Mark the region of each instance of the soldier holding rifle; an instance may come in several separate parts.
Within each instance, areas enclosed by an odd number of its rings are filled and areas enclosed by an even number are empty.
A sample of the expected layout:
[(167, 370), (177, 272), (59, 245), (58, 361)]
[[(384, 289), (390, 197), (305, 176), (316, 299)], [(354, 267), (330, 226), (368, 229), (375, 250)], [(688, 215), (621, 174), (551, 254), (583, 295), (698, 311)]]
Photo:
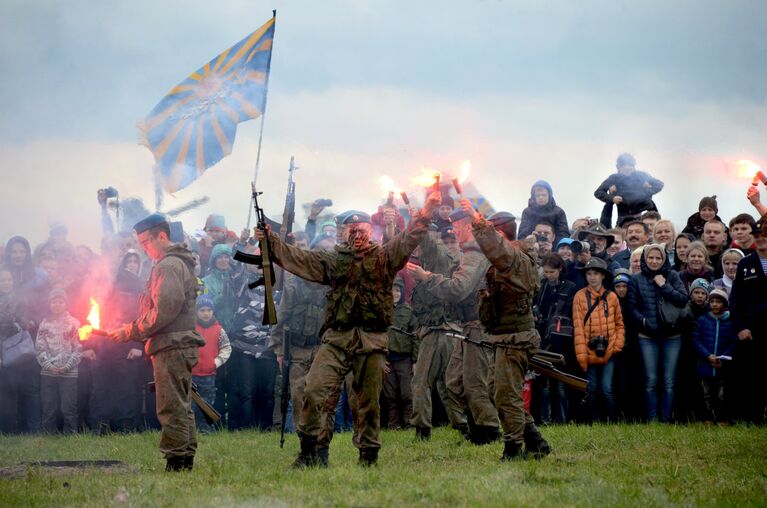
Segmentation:
[[(326, 401), (350, 370), (354, 376), (353, 389), (359, 402), (359, 460), (361, 465), (375, 465), (380, 447), (380, 412), (379, 399), (383, 381), (383, 372), (388, 341), (387, 330), (391, 322), (393, 304), (391, 288), (397, 272), (404, 267), (410, 255), (425, 236), (433, 213), (442, 201), (439, 193), (432, 193), (423, 209), (414, 217), (407, 229), (382, 246), (371, 242), (372, 227), (369, 216), (362, 212), (350, 214), (343, 221), (348, 234), (346, 243), (336, 246), (333, 252), (304, 251), (285, 244), (274, 234), (268, 235), (273, 261), (285, 269), (309, 281), (330, 286), (323, 327), (322, 344), (306, 378), (304, 400), (298, 427), (301, 449), (294, 466), (299, 468), (318, 465), (317, 444), (322, 427), (322, 418)], [(257, 228), (256, 237), (264, 239), (265, 233)]]

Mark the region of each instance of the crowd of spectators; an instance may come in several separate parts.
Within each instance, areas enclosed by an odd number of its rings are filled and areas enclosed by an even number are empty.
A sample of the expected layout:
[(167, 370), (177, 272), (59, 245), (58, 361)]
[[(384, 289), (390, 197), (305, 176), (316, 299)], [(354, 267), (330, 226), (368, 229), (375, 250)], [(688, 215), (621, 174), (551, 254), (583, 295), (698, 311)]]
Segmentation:
[[(630, 154), (619, 156), (616, 170), (593, 193), (602, 204), (599, 219), (579, 218), (569, 225), (566, 212), (555, 203), (553, 186), (543, 180), (535, 182), (519, 223), (519, 240), (538, 261), (542, 284), (535, 298), (536, 324), (544, 349), (565, 355), (567, 371), (589, 380), (586, 395), (547, 377), (529, 373), (529, 409), (540, 424), (603, 421), (719, 422), (764, 423), (767, 388), (760, 372), (767, 350), (767, 211), (755, 186), (750, 188), (741, 213), (726, 222), (719, 218), (717, 196), (704, 197), (681, 230), (659, 212), (652, 197), (663, 189), (663, 182), (636, 169), (636, 162)], [(128, 432), (159, 427), (155, 416), (151, 366), (140, 343), (115, 344), (94, 333), (82, 341), (77, 330), (86, 323), (94, 299), (99, 305), (105, 331), (137, 317), (151, 266), (131, 232), (130, 214), (113, 224), (108, 208), (108, 197), (100, 190), (104, 234), (99, 255), (85, 245), (72, 246), (65, 224), (53, 223), (48, 238), (34, 249), (23, 235), (5, 241), (0, 269), (0, 433), (68, 432)], [(199, 391), (223, 416), (220, 428), (270, 430), (279, 425), (280, 353), (270, 348), (270, 327), (261, 324), (264, 302), (263, 287), (248, 287), (260, 276), (258, 267), (233, 261), (233, 252), (257, 253), (257, 245), (249, 231), (232, 232), (223, 216), (210, 214), (201, 235), (192, 236), (174, 227), (172, 241), (184, 242), (196, 253), (198, 279), (197, 330), (206, 340), (193, 376)], [(382, 399), (389, 427), (407, 427), (412, 409), (410, 385), (414, 363), (418, 361), (417, 323), (407, 307), (414, 282), (405, 269), (393, 288), (396, 306)], [(322, 206), (314, 206), (304, 230), (291, 235), (294, 243), (305, 248), (336, 239), (336, 222), (320, 220)], [(435, 216), (432, 237), (460, 256), (460, 246), (449, 225), (454, 203), (445, 191), (444, 207)], [(383, 205), (373, 217), (379, 242), (405, 227), (407, 212)], [(338, 404), (336, 430), (352, 427), (345, 389)], [(200, 430), (214, 430), (198, 415)], [(440, 390), (435, 390), (434, 405), (440, 405)]]

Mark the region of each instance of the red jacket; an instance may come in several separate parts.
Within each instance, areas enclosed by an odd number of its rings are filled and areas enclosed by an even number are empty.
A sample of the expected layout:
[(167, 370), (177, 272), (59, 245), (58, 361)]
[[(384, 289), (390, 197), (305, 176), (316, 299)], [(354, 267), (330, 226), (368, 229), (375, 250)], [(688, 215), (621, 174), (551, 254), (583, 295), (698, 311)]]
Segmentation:
[(216, 374), (216, 368), (215, 359), (219, 354), (219, 339), (222, 329), (221, 325), (216, 321), (211, 326), (204, 328), (198, 323), (195, 330), (204, 338), (205, 342), (204, 346), (199, 347), (199, 359), (197, 365), (193, 368), (192, 373), (195, 376), (212, 376)]

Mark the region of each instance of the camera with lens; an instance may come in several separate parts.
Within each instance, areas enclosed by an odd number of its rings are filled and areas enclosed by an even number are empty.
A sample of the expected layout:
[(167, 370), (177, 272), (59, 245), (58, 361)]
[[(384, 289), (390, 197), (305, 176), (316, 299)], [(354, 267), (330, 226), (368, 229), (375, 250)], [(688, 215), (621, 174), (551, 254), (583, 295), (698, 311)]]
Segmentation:
[(607, 338), (603, 336), (598, 336), (594, 337), (591, 337), (588, 344), (589, 349), (595, 352), (596, 356), (600, 358), (605, 357), (606, 353), (608, 342)]
[(544, 233), (534, 233), (534, 235), (536, 239), (537, 242), (547, 242), (548, 240), (548, 236)]
[(333, 201), (330, 199), (324, 198), (320, 198), (322, 199), (318, 199), (313, 203), (315, 206), (324, 207), (328, 207), (333, 205)]
[(580, 241), (576, 240), (571, 243), (570, 247), (573, 253), (577, 255), (584, 251), (593, 251), (592, 244), (587, 241)]

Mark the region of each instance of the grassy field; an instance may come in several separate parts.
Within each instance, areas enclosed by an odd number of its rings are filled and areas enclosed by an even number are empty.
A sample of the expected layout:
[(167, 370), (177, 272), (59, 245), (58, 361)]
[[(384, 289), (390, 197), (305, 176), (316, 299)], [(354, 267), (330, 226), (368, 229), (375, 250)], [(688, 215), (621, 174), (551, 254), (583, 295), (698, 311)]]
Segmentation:
[(0, 437), (0, 468), (31, 461), (112, 459), (124, 461), (136, 468), (136, 473), (112, 474), (94, 470), (55, 477), (32, 467), (26, 479), (0, 479), (0, 506), (180, 506), (203, 507), (248, 506), (607, 506), (767, 506), (767, 428), (741, 427), (667, 426), (655, 425), (573, 426), (548, 427), (543, 429), (555, 452), (541, 461), (522, 461), (500, 464), (501, 443), (478, 448), (460, 440), (456, 432), (445, 428), (436, 429), (431, 442), (416, 442), (411, 431), (385, 431), (379, 467), (368, 469), (356, 466), (357, 455), (348, 433), (337, 435), (331, 448), (331, 467), (294, 472), (288, 468), (298, 448), (297, 437), (290, 435), (283, 450), (279, 450), (279, 433), (241, 432), (201, 436), (194, 473), (167, 474), (162, 471), (164, 463), (157, 450), (158, 433), (100, 437), (84, 435), (67, 437)]

